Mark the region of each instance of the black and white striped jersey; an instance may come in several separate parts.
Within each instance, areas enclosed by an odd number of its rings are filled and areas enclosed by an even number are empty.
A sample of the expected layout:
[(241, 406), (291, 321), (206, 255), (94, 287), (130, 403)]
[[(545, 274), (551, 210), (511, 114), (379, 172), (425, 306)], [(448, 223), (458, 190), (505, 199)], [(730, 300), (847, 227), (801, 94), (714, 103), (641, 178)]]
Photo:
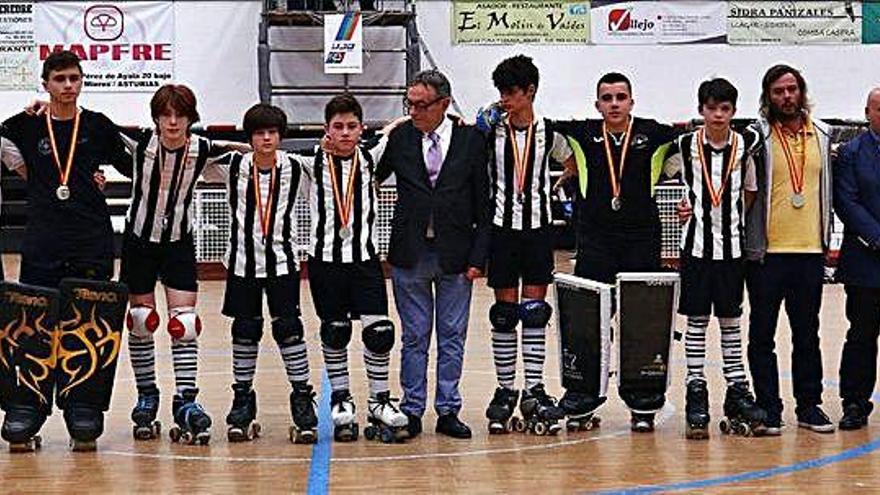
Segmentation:
[[(758, 136), (748, 131), (744, 134), (733, 131), (729, 133), (727, 145), (722, 149), (715, 149), (699, 130), (678, 137), (668, 149), (664, 163), (664, 173), (671, 177), (680, 173), (682, 182), (687, 188), (687, 199), (693, 210), (693, 214), (685, 225), (680, 243), (681, 252), (697, 258), (716, 260), (740, 259), (743, 255), (742, 248), (744, 220), (743, 191), (757, 191), (755, 169), (751, 156)], [(713, 189), (718, 198), (718, 205), (713, 204)], [(704, 172), (703, 161), (706, 167)]]
[(132, 180), (132, 200), (126, 216), (126, 231), (143, 240), (153, 242), (163, 242), (176, 241), (191, 234), (193, 227), (193, 216), (192, 207), (195, 186), (204, 169), (225, 152), (225, 148), (201, 136), (192, 135), (186, 143), (187, 149), (168, 150), (161, 145), (158, 134), (152, 130), (140, 131), (124, 130), (123, 136), (127, 146), (134, 156), (134, 174)]
[[(387, 138), (383, 138), (373, 147), (357, 147), (357, 173), (352, 176), (354, 156), (345, 159), (333, 157), (334, 170), (332, 174), (327, 154), (318, 151), (311, 164), (304, 167), (304, 172), (309, 181), (309, 201), (311, 213), (311, 238), (309, 246), (309, 255), (321, 261), (342, 263), (361, 262), (374, 259), (378, 256), (376, 230), (378, 210), (377, 185), (374, 177), (375, 165), (381, 157)], [(350, 186), (352, 199), (350, 210), (345, 219), (336, 202), (341, 202), (344, 211), (347, 207), (347, 196)], [(334, 178), (336, 183), (336, 194), (333, 185)], [(334, 197), (338, 192), (339, 200)]]
[[(551, 130), (545, 119), (536, 117), (533, 121), (530, 141), (528, 129), (513, 129), (517, 149), (509, 138), (509, 128), (506, 116), (502, 122), (495, 126), (489, 141), (490, 173), (495, 207), (493, 225), (506, 229), (521, 230), (537, 229), (550, 225), (552, 221), (551, 210), (551, 192), (553, 183), (550, 173), (549, 160), (550, 156), (559, 163), (566, 161), (572, 154), (568, 142), (562, 135)], [(526, 158), (525, 169), (521, 179), (516, 171), (516, 155)]]
[[(294, 209), (297, 199), (305, 196), (307, 181), (302, 180), (303, 157), (277, 150), (274, 187), (270, 187), (273, 175), (267, 171), (258, 171), (254, 180), (253, 153), (228, 152), (218, 160), (218, 167), (212, 167), (210, 174), (206, 173), (206, 180), (225, 179), (214, 174), (216, 170), (226, 174), (227, 198), (231, 211), (230, 239), (225, 258), (226, 269), (238, 277), (251, 278), (275, 277), (295, 273), (299, 267), (296, 252), (297, 217)], [(262, 218), (266, 219), (266, 231), (264, 237)], [(257, 198), (257, 187), (260, 193), (259, 208)], [(261, 216), (261, 207), (266, 214)]]

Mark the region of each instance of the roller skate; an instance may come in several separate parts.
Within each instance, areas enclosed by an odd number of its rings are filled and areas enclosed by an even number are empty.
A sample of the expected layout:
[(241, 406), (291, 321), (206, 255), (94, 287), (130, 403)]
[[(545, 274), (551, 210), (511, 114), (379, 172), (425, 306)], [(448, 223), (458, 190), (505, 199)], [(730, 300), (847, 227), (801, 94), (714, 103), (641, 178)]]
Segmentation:
[(724, 403), (724, 410), (725, 416), (721, 420), (719, 426), (722, 433), (727, 434), (745, 436), (759, 436), (767, 434), (767, 412), (756, 404), (746, 382), (740, 382), (728, 387)]
[(544, 384), (538, 384), (529, 389), (524, 390), (521, 395), (519, 408), (523, 418), (516, 421), (513, 428), (519, 432), (529, 432), (540, 436), (557, 434), (561, 429), (560, 420), (564, 419), (564, 412), (557, 405), (555, 399), (545, 393)]
[(315, 393), (310, 385), (303, 383), (295, 383), (290, 396), (290, 402), (293, 424), (289, 429), (289, 438), (292, 443), (303, 444), (309, 444), (317, 442), (317, 418), (315, 412)]
[(32, 452), (41, 449), (42, 439), (39, 432), (46, 420), (46, 415), (35, 407), (22, 404), (14, 404), (7, 409), (2, 426), (2, 437), (9, 445), (9, 451), (13, 453)]
[(687, 439), (700, 440), (709, 438), (708, 426), (710, 421), (709, 407), (707, 386), (705, 380), (695, 379), (687, 384), (686, 401), (686, 431), (685, 435)]
[(227, 433), (227, 438), (229, 442), (244, 442), (252, 440), (259, 437), (261, 432), (261, 425), (255, 421), (257, 412), (256, 395), (250, 383), (234, 383), (232, 387), (234, 394), (232, 406), (226, 418), (226, 422), (228, 426)]
[(515, 422), (520, 418), (513, 416), (519, 397), (519, 392), (505, 387), (497, 387), (492, 399), (486, 410), (485, 416), (489, 421), (488, 428), (490, 434), (498, 434), (513, 432)]
[(103, 434), (104, 425), (103, 411), (88, 405), (75, 403), (68, 403), (64, 410), (64, 418), (70, 438), (70, 447), (75, 452), (87, 452), (97, 450), (96, 440)]
[(340, 442), (344, 442), (357, 441), (359, 434), (359, 426), (356, 420), (356, 408), (349, 390), (348, 389), (335, 391), (331, 395), (331, 416), (334, 427), (334, 440)]
[(654, 432), (654, 423), (655, 413), (643, 413), (631, 412), (631, 431), (642, 433)]
[(159, 390), (154, 387), (148, 390), (139, 391), (137, 403), (131, 413), (131, 418), (134, 423), (133, 428), (133, 436), (135, 440), (153, 440), (160, 436), (161, 428), (161, 424), (156, 418), (159, 406)]
[(386, 391), (377, 394), (368, 400), (368, 421), (370, 425), (365, 428), (364, 435), (368, 440), (378, 439), (383, 443), (397, 443), (402, 442), (409, 437), (408, 424), (408, 417), (400, 411), (394, 403), (398, 399), (390, 398), (390, 392)]
[(188, 389), (174, 396), (172, 406), (173, 417), (176, 424), (168, 431), (171, 441), (193, 445), (197, 443), (201, 445), (208, 445), (210, 438), (210, 429), (213, 422), (202, 406), (195, 401), (199, 389)]
[(563, 395), (559, 404), (566, 416), (566, 428), (568, 432), (579, 431), (588, 431), (599, 427), (601, 423), (601, 418), (595, 414), (595, 410), (605, 401), (605, 398), (593, 399), (586, 393), (567, 390)]

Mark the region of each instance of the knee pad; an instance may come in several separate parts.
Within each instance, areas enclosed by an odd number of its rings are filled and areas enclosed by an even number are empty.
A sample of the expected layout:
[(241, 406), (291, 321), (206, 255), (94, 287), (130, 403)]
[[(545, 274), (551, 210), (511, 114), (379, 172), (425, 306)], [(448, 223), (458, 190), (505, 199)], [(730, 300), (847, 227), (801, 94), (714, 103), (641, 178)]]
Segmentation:
[(147, 306), (132, 306), (129, 310), (126, 320), (127, 325), (132, 336), (143, 339), (151, 338), (160, 325), (160, 318), (155, 308)]
[(274, 340), (280, 344), (295, 344), (303, 341), (304, 335), (304, 330), (302, 322), (299, 317), (283, 317), (279, 318), (273, 318), (272, 323), (272, 331)]
[(174, 341), (185, 342), (191, 342), (196, 341), (202, 329), (201, 321), (195, 311), (195, 307), (180, 307), (169, 310), (169, 320), (167, 326), (167, 331)]
[(321, 325), (321, 339), (322, 343), (333, 349), (345, 349), (351, 338), (352, 328), (350, 320), (337, 320), (333, 321), (323, 321)]
[(365, 324), (362, 332), (362, 338), (365, 348), (376, 354), (384, 354), (390, 352), (393, 347), (395, 338), (394, 332), (395, 327), (392, 321), (385, 317), (384, 317)]
[(505, 333), (510, 333), (514, 331), (519, 321), (519, 308), (517, 304), (508, 302), (497, 302), (490, 308), (489, 315), (489, 319), (494, 331)]
[(546, 301), (540, 300), (532, 300), (521, 303), (520, 307), (520, 317), (524, 327), (533, 328), (540, 328), (545, 327), (550, 320), (552, 313), (552, 307)]
[(234, 318), (232, 325), (232, 335), (233, 343), (239, 342), (243, 343), (254, 344), (259, 343), (263, 334), (263, 325), (264, 323), (262, 318)]

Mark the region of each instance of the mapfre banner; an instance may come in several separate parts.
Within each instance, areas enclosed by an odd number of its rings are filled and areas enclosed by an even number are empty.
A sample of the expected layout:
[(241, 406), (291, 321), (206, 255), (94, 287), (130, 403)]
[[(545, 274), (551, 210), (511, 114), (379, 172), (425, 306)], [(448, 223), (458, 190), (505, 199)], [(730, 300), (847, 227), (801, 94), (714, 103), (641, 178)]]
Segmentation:
[(35, 15), (37, 54), (41, 63), (52, 51), (69, 50), (81, 57), (84, 74), (84, 90), (116, 92), (153, 91), (161, 85), (174, 79), (175, 40), (173, 2), (41, 2), (35, 5)]

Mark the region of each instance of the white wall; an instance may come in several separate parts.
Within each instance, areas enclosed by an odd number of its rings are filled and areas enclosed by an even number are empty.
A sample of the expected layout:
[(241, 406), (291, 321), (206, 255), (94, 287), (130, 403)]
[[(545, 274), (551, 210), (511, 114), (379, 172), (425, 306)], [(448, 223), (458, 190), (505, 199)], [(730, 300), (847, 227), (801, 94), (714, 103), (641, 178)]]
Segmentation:
[[(176, 42), (175, 62), (176, 82), (191, 85), (199, 98), (199, 109), (203, 124), (239, 123), (245, 110), (259, 99), (257, 88), (258, 75), (256, 50), (261, 4), (259, 0), (240, 1), (174, 2)], [(149, 104), (152, 92), (130, 93), (99, 93), (84, 91), (80, 101), (83, 106), (106, 114), (117, 123), (124, 125), (150, 125)], [(5, 118), (20, 111), (24, 104), (38, 96), (46, 99), (46, 94), (33, 91), (0, 92), (0, 117)]]
[[(553, 117), (599, 117), (594, 108), (596, 82), (604, 72), (621, 71), (632, 79), (637, 114), (667, 121), (684, 121), (696, 116), (696, 89), (704, 78), (718, 76), (728, 78), (740, 90), (739, 117), (754, 117), (757, 113), (761, 77), (770, 66), (783, 61), (803, 70), (816, 115), (828, 118), (863, 119), (865, 99), (869, 89), (880, 84), (880, 73), (876, 69), (880, 45), (832, 46), (794, 46), (772, 47), (716, 45), (575, 46), (561, 45), (544, 46), (536, 45), (496, 46), (452, 45), (450, 19), (451, 2), (419, 1), (418, 5), (419, 29), (438, 65), (451, 78), (454, 95), (469, 116), (484, 103), (498, 98), (491, 81), (491, 71), (503, 58), (520, 53), (533, 57), (542, 74), (537, 100), (539, 111)], [(423, 57), (423, 68), (428, 64)]]
[[(667, 121), (684, 121), (696, 115), (696, 88), (701, 80), (711, 76), (724, 76), (740, 88), (740, 117), (755, 117), (762, 73), (770, 66), (782, 61), (803, 69), (816, 113), (819, 117), (861, 119), (867, 90), (880, 83), (880, 75), (875, 68), (880, 45), (754, 47), (719, 45), (654, 46), (536, 45), (502, 46), (458, 46), (451, 44), (450, 1), (418, 1), (418, 28), (439, 67), (451, 77), (454, 95), (468, 117), (481, 105), (498, 97), (491, 83), (491, 71), (502, 58), (522, 52), (534, 58), (542, 73), (537, 106), (543, 114), (555, 117), (598, 117), (593, 107), (595, 82), (605, 72), (614, 70), (626, 73), (633, 81), (637, 114)], [(174, 2), (177, 41), (176, 66), (178, 82), (189, 84), (197, 91), (203, 124), (238, 123), (245, 109), (258, 100), (256, 51), (260, 8), (259, 0), (241, 1)], [(83, 93), (82, 105), (104, 112), (120, 124), (150, 125), (148, 104), (151, 93)], [(0, 98), (0, 117), (18, 112), (25, 103), (36, 96), (37, 92), (4, 92)], [(428, 67), (427, 57), (422, 56), (422, 67)]]

